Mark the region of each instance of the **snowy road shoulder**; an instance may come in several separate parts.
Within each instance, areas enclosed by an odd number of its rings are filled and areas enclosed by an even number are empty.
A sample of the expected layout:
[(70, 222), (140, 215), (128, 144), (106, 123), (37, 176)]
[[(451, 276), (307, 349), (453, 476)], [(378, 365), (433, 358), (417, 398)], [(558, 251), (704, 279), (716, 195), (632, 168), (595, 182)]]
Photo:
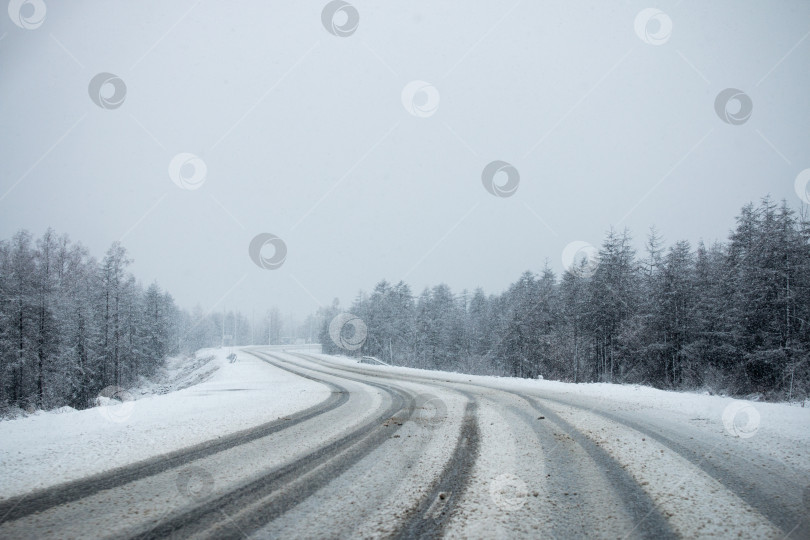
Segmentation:
[(112, 469), (257, 426), (314, 405), (328, 398), (329, 388), (277, 368), (245, 352), (237, 351), (237, 361), (227, 360), (228, 350), (210, 349), (197, 352), (196, 359), (170, 362), (167, 381), (144, 391), (167, 392), (160, 395), (145, 395), (124, 403), (78, 411), (42, 413), (25, 418), (0, 422), (0, 467), (4, 471), (0, 499), (6, 498)]

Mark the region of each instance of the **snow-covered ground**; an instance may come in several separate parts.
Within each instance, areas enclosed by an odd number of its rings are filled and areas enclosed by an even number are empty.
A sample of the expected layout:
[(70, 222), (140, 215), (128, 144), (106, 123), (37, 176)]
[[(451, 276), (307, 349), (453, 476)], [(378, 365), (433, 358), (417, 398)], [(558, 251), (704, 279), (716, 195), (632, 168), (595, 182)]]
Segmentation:
[(327, 399), (330, 390), (325, 386), (274, 367), (245, 352), (236, 350), (237, 360), (231, 363), (227, 358), (232, 349), (207, 349), (196, 352), (195, 358), (180, 357), (169, 360), (166, 371), (158, 381), (128, 393), (133, 400), (79, 411), (67, 408), (56, 411), (38, 413), (28, 417), (0, 422), (0, 499), (101, 472), (244, 430), (296, 412)]

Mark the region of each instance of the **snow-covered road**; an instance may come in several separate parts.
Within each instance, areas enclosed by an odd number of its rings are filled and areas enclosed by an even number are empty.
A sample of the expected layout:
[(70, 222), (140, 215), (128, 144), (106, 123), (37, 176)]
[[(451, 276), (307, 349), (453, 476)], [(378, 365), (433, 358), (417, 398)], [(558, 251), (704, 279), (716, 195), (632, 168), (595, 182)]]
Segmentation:
[(209, 351), (208, 361), (176, 366), (172, 392), (105, 408), (43, 415), (0, 423), (0, 538), (166, 537), (436, 537), (495, 538), (518, 537), (655, 537), (810, 538), (810, 408), (610, 385), (581, 385), (475, 376), (361, 364), (344, 358), (257, 348), (240, 350), (235, 364), (226, 361), (222, 352)]

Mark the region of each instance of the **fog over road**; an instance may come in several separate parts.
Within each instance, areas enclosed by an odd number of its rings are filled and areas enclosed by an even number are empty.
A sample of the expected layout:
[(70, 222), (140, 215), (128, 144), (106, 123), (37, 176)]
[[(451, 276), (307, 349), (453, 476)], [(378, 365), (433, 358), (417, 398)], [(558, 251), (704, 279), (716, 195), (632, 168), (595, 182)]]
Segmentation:
[(697, 422), (679, 422), (673, 417), (573, 394), (518, 391), (497, 379), (476, 378), (356, 364), (324, 356), (249, 347), (247, 352), (278, 368), (323, 384), (332, 392), (324, 402), (240, 433), (36, 493), (0, 501), (0, 538), (171, 537), (230, 538), (441, 537), (568, 537), (655, 538), (709, 536), (764, 538), (809, 538), (807, 489), (810, 473), (800, 461), (792, 462)]

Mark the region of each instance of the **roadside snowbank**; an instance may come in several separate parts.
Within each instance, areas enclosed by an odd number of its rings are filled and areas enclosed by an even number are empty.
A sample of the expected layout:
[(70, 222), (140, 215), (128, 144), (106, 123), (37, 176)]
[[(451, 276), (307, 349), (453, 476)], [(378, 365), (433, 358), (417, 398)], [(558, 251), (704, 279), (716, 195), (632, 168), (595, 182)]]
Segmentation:
[(0, 468), (3, 472), (0, 484), (0, 499), (94, 474), (197, 444), (283, 417), (327, 399), (329, 392), (327, 387), (274, 367), (239, 349), (235, 363), (227, 359), (228, 349), (199, 350), (194, 358), (175, 358), (170, 360), (161, 381), (125, 393), (134, 400), (121, 402), (103, 398), (102, 402), (114, 404), (79, 411), (66, 408), (55, 411), (37, 413), (28, 417), (0, 422)]

